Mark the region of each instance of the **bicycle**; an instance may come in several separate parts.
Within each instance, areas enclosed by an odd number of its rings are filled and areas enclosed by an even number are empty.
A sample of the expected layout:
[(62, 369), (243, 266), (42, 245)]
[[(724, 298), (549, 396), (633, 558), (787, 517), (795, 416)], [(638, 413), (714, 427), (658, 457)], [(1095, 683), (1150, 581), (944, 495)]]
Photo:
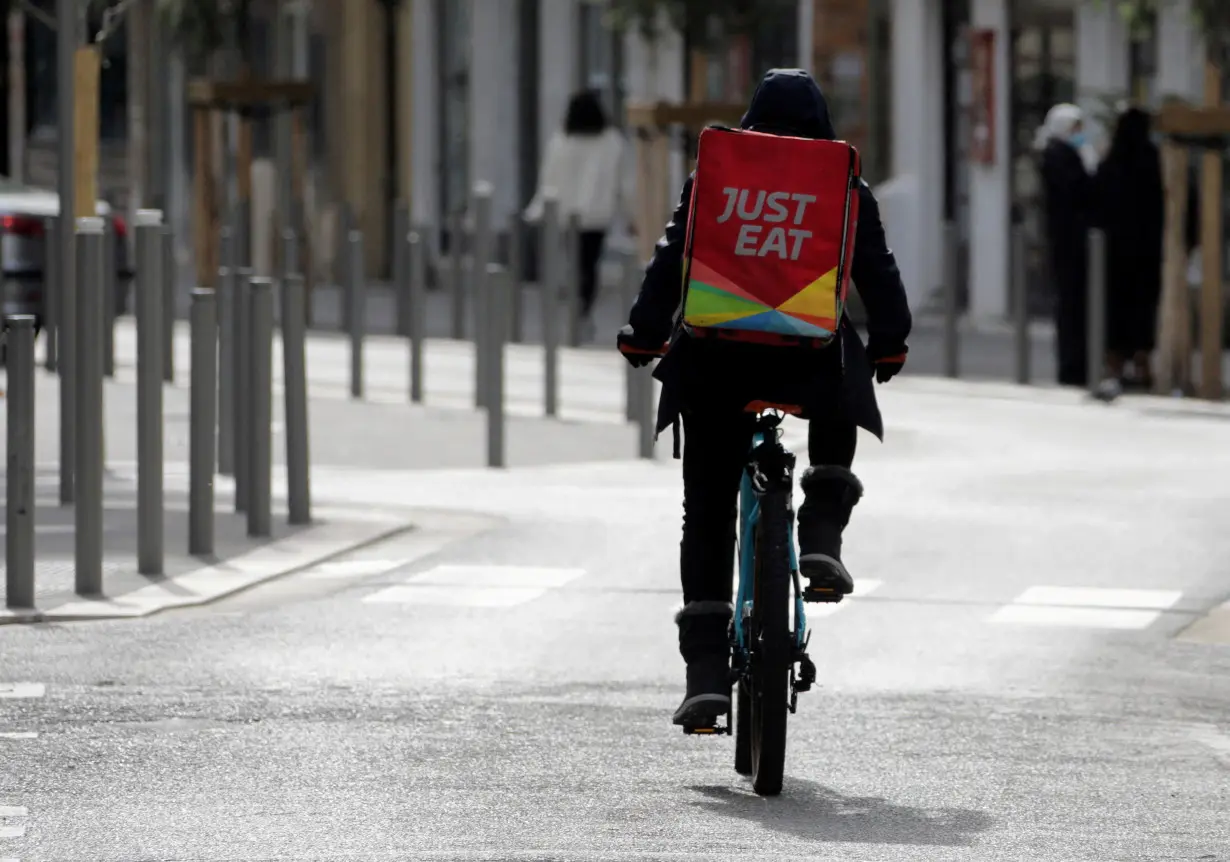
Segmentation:
[[(734, 735), (736, 772), (751, 777), (754, 791), (763, 797), (780, 794), (784, 775), (788, 715), (796, 713), (798, 695), (810, 690), (816, 679), (816, 669), (807, 652), (809, 638), (794, 537), (793, 497), (795, 457), (779, 442), (784, 415), (802, 415), (797, 406), (754, 402), (744, 409), (757, 417), (739, 494), (738, 575), (731, 635), (734, 721), (728, 712), (725, 726), (684, 727), (685, 735)], [(811, 594), (810, 602), (838, 603), (843, 597), (836, 593), (828, 596)], [(622, 345), (624, 352), (660, 357), (661, 351), (649, 352)]]

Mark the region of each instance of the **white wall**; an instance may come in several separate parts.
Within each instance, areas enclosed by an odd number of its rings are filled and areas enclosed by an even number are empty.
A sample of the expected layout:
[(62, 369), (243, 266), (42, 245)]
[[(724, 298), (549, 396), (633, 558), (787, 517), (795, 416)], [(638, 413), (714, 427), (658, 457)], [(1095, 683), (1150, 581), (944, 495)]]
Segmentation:
[(439, 220), (438, 179), (438, 48), (433, 0), (413, 0), (412, 41), (412, 86), (414, 95), (413, 122), (411, 126), (411, 153), (413, 176), (411, 209), (413, 220), (419, 224), (436, 226)]
[(568, 102), (577, 85), (577, 42), (579, 30), (578, 0), (540, 0), (540, 46), (539, 131), (540, 146), (544, 148), (551, 137), (562, 125)]
[(470, 174), (472, 183), (486, 181), (494, 186), (493, 218), (501, 226), (517, 207), (519, 195), (518, 182), (518, 56), (518, 12), (516, 3), (492, 3), (487, 0), (468, 0), (476, 5), (472, 15), (473, 39), (470, 86)]
[(995, 161), (993, 165), (970, 164), (969, 284), (970, 292), (969, 316), (976, 320), (989, 320), (1006, 317), (1008, 309), (1011, 271), (1010, 260), (1011, 153), (1009, 72), (1010, 50), (1008, 0), (973, 0), (971, 11), (971, 27), (992, 29), (996, 32), (995, 81)]
[(814, 44), (815, 6), (818, 0), (798, 0), (797, 9), (797, 66), (814, 74)]
[[(1104, 114), (1106, 110), (1103, 100), (1107, 97), (1127, 98), (1130, 87), (1130, 49), (1127, 26), (1112, 3), (1097, 4), (1086, 0), (1076, 10), (1076, 80), (1077, 102), (1091, 119), (1095, 114)], [(1109, 130), (1091, 122), (1087, 131), (1096, 147), (1109, 140)]]
[(1204, 44), (1191, 25), (1191, 0), (1173, 0), (1170, 4), (1165, 5), (1160, 17), (1157, 44), (1157, 80), (1155, 91), (1160, 99), (1173, 94), (1198, 103), (1203, 98)]
[[(888, 238), (900, 265), (911, 304), (920, 307), (939, 286), (942, 276), (943, 228), (943, 113), (941, 23), (938, 0), (892, 0), (892, 116), (893, 152), (892, 179), (878, 189)], [(932, 86), (921, 86), (919, 82), (932, 82)]]

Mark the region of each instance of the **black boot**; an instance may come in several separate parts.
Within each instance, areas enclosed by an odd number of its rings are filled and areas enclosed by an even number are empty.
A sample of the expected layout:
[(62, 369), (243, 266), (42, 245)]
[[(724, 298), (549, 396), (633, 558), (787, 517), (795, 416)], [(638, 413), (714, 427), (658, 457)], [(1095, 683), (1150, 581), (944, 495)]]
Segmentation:
[(806, 469), (801, 480), (805, 500), (798, 513), (799, 564), (801, 574), (810, 581), (804, 592), (805, 601), (833, 601), (853, 591), (853, 580), (841, 560), (842, 532), (848, 523), (852, 510), (864, 492), (861, 483), (849, 469), (838, 466), (822, 466)]
[(675, 619), (679, 629), (680, 652), (686, 663), (686, 692), (683, 701), (672, 717), (675, 725), (695, 728), (714, 727), (718, 718), (729, 713), (731, 705), (730, 648), (729, 628), (732, 616), (732, 605), (726, 602), (714, 601), (692, 601), (678, 612)]

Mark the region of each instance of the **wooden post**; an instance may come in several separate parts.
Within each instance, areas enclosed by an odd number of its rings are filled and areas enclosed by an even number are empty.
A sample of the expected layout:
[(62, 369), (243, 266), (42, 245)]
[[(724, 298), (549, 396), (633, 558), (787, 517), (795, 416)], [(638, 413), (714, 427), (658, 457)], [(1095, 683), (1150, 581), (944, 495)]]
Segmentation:
[(1177, 390), (1185, 392), (1190, 388), (1191, 372), (1191, 320), (1187, 278), (1187, 256), (1185, 238), (1186, 215), (1189, 190), (1188, 183), (1189, 154), (1185, 146), (1169, 140), (1162, 145), (1162, 156), (1165, 185), (1165, 234), (1162, 294), (1159, 313), (1158, 364), (1154, 385), (1158, 394), (1169, 394)]
[(87, 45), (76, 50), (74, 57), (74, 160), (75, 218), (97, 216), (98, 191), (97, 187), (100, 97), (99, 93), (100, 51), (95, 45)]
[[(1201, 239), (1203, 278), (1201, 298), (1201, 362), (1200, 397), (1219, 401), (1223, 396), (1222, 364), (1223, 348), (1222, 322), (1223, 318), (1223, 153), (1212, 149), (1204, 151), (1202, 158), (1201, 221)], [(1221, 70), (1215, 63), (1207, 63), (1205, 71), (1205, 107), (1217, 107), (1221, 101), (1222, 79)]]

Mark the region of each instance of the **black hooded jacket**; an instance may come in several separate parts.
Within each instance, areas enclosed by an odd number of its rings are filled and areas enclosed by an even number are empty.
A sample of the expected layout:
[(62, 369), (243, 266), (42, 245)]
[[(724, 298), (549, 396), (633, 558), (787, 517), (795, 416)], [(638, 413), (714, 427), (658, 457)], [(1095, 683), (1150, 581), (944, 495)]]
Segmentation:
[[(820, 421), (826, 412), (845, 410), (855, 423), (882, 438), (884, 429), (873, 389), (872, 360), (905, 353), (912, 321), (900, 272), (887, 244), (876, 199), (864, 181), (859, 188), (859, 213), (851, 276), (867, 311), (869, 341), (866, 350), (849, 320), (843, 317), (838, 338), (827, 348), (816, 350), (694, 340), (675, 325), (681, 299), (683, 258), (693, 180), (689, 176), (663, 237), (658, 241), (629, 320), (640, 342), (660, 344), (672, 339), (671, 348), (654, 373), (664, 384), (658, 419), (658, 432), (672, 425), (682, 410), (717, 404), (740, 410), (752, 400), (799, 404)], [(768, 72), (756, 90), (740, 125), (743, 129), (829, 140), (836, 139), (827, 104), (816, 82), (802, 69), (778, 69)]]

